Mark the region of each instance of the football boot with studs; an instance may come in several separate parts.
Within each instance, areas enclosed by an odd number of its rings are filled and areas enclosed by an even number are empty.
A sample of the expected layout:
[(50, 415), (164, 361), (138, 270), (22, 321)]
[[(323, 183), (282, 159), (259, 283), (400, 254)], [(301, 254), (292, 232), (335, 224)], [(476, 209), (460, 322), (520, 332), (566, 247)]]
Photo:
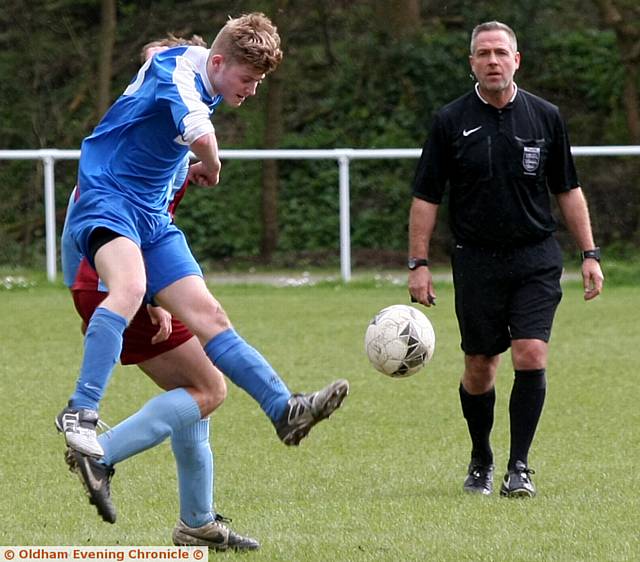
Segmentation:
[(349, 393), (349, 382), (342, 379), (333, 382), (323, 389), (309, 394), (293, 394), (289, 400), (284, 414), (278, 421), (274, 423), (278, 436), (285, 445), (297, 446), (301, 441), (317, 423), (327, 418), (338, 408)]

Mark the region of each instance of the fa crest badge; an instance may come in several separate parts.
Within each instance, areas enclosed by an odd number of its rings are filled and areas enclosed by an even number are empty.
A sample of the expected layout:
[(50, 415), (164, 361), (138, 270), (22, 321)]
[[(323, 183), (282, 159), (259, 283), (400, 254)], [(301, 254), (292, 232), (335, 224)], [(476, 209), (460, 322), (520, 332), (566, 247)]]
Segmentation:
[(540, 161), (540, 147), (523, 147), (523, 166), (526, 172), (531, 173), (535, 172), (538, 169)]

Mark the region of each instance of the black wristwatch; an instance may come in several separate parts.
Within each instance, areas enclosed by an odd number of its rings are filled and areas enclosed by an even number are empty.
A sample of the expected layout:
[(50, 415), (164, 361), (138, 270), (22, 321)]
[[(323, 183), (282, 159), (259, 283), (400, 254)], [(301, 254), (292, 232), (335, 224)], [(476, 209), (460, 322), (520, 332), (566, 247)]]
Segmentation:
[(418, 258), (410, 257), (407, 263), (408, 269), (412, 271), (422, 266), (428, 266), (429, 264), (428, 260), (425, 258)]
[(587, 250), (582, 251), (580, 255), (581, 255), (582, 262), (583, 261), (588, 258), (593, 259), (600, 263), (601, 257), (600, 247), (595, 247), (595, 248)]

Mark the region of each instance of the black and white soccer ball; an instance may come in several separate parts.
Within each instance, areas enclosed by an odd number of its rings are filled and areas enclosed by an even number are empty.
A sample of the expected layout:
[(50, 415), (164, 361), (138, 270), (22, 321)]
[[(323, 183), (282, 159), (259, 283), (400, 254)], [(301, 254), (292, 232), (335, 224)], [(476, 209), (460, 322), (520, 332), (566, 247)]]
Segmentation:
[(371, 364), (380, 372), (390, 377), (401, 378), (410, 376), (416, 373), (432, 358), (435, 348), (435, 333), (432, 325), (428, 318), (420, 311), (412, 306), (404, 305), (393, 305), (383, 309), (372, 319), (367, 328), (365, 336), (365, 350)]

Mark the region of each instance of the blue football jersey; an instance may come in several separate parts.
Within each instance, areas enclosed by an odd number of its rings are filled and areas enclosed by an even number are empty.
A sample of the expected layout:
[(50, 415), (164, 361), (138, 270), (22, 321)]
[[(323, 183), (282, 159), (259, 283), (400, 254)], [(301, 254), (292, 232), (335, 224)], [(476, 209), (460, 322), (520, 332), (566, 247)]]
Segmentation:
[(202, 47), (190, 46), (179, 46), (156, 54), (145, 62), (124, 92), (109, 109), (93, 132), (82, 144), (78, 179), (81, 192), (94, 189), (106, 192), (116, 192), (140, 208), (152, 212), (162, 212), (166, 210), (168, 195), (167, 187), (173, 185), (172, 179), (181, 169), (182, 163), (189, 150), (189, 145), (202, 136), (214, 131), (210, 118), (216, 106), (222, 101), (222, 97), (215, 94), (206, 72), (206, 66), (209, 50)]

